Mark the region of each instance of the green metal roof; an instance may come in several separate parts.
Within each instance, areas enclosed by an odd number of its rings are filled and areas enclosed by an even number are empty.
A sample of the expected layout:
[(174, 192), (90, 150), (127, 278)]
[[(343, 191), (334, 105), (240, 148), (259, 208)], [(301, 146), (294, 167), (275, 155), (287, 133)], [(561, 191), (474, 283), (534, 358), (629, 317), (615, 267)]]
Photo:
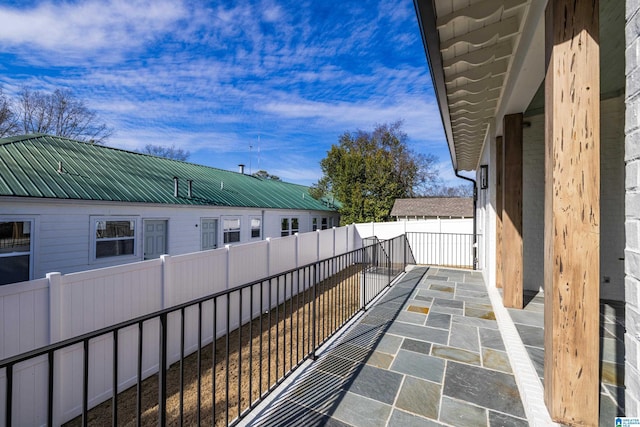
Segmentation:
[[(264, 179), (225, 170), (97, 145), (49, 135), (34, 134), (0, 139), (0, 196), (152, 203), (187, 205), (202, 205), (334, 211), (332, 207), (311, 197), (306, 186)], [(179, 196), (174, 198), (174, 177), (179, 177)], [(191, 199), (187, 194), (187, 180), (193, 180)]]

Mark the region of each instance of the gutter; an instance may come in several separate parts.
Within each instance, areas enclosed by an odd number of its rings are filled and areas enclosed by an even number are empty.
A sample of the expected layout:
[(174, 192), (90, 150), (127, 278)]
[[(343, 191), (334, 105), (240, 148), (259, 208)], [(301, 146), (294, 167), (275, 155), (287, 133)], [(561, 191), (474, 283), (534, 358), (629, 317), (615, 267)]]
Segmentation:
[(476, 180), (460, 175), (459, 171), (454, 169), (455, 176), (462, 179), (469, 181), (473, 183), (473, 247), (473, 270), (477, 270), (478, 259), (477, 256), (477, 217), (476, 213), (477, 207), (477, 184)]
[(470, 178), (459, 175), (454, 142), (447, 99), (445, 79), (443, 67), (443, 61), (439, 49), (440, 41), (436, 23), (436, 15), (435, 6), (432, 0), (414, 0), (414, 5), (422, 38), (429, 70), (432, 78), (433, 86), (436, 97), (443, 126), (449, 149), (451, 160), (456, 177), (472, 182), (473, 186), (473, 269), (476, 270), (478, 262), (477, 257), (477, 220), (476, 216), (477, 202), (477, 184), (475, 180)]

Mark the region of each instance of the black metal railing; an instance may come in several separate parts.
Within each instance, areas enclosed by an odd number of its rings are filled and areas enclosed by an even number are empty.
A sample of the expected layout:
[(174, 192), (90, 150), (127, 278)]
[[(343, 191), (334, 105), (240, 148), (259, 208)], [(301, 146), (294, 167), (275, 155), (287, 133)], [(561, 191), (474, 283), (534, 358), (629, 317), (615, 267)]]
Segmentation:
[[(87, 425), (90, 419), (100, 423), (148, 425), (185, 424), (234, 425), (305, 360), (315, 358), (316, 350), (380, 293), (409, 264), (416, 263), (405, 235), (390, 240), (374, 242), (362, 248), (270, 277), (143, 316), (0, 361), (0, 371), (6, 375), (4, 426), (21, 424), (13, 415), (15, 395), (14, 372), (25, 365), (43, 357), (46, 368), (37, 371), (45, 377), (39, 381), (47, 386), (46, 424), (51, 426), (62, 421), (54, 400), (61, 373), (55, 370), (60, 358), (68, 357), (74, 347), (82, 354), (82, 401), (76, 403), (80, 413), (68, 425)], [(93, 401), (88, 390), (92, 375), (111, 375), (109, 397), (101, 403)], [(111, 356), (106, 366), (92, 366), (96, 340), (105, 338), (111, 342)], [(127, 368), (124, 362), (136, 363), (135, 384), (124, 390), (118, 373)], [(133, 333), (137, 342), (137, 361), (123, 360), (124, 348)], [(150, 352), (157, 355), (158, 367), (144, 378), (143, 359)], [(186, 340), (195, 334), (196, 350), (188, 355)]]

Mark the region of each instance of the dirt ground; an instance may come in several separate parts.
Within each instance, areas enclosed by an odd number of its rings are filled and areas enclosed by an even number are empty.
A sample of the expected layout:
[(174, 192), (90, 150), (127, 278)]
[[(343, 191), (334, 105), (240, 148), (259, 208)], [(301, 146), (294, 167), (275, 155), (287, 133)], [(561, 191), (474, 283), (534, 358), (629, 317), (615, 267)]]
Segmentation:
[[(313, 315), (312, 290), (300, 293), (229, 334), (201, 348), (200, 357), (201, 373), (198, 377), (198, 353), (194, 353), (184, 358), (184, 393), (180, 395), (180, 362), (173, 364), (167, 372), (167, 389), (166, 416), (168, 425), (208, 425), (225, 426), (258, 402), (263, 395), (312, 353)], [(317, 300), (315, 309), (316, 325), (316, 345), (322, 343), (360, 308), (360, 266), (351, 266), (320, 283), (317, 288)], [(141, 416), (140, 425), (158, 425), (158, 376), (154, 375), (141, 382)], [(137, 426), (137, 387), (133, 386), (117, 395), (118, 418), (114, 425), (123, 426)], [(112, 426), (112, 398), (88, 411), (88, 424), (92, 426)], [(76, 426), (83, 424), (79, 416), (65, 425)], [(181, 399), (183, 403), (182, 415), (179, 407)], [(211, 372), (215, 363), (215, 377)]]

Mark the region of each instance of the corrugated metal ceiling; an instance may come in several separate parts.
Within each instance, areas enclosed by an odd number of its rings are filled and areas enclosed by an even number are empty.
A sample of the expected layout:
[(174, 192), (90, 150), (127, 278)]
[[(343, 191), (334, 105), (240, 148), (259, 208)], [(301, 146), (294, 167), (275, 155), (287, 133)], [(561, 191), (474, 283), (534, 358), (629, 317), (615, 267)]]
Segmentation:
[(523, 15), (528, 4), (527, 0), (486, 1), (476, 2), (468, 1), (436, 1), (437, 26), (440, 37), (440, 52), (442, 56), (450, 118), (459, 169), (468, 170), (475, 169), (490, 121), (495, 115), (498, 102), (520, 31)]

